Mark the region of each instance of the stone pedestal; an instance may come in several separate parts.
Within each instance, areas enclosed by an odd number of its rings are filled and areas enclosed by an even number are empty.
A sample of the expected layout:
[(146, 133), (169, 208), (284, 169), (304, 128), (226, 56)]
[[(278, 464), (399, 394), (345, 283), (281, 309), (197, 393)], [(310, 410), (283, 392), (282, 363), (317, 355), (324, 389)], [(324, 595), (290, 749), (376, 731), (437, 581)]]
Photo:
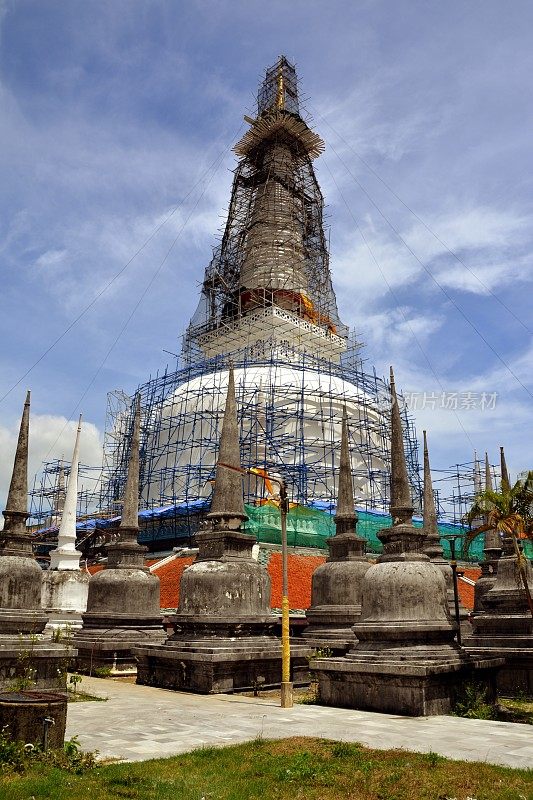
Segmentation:
[(0, 692), (28, 690), (45, 692), (65, 691), (67, 671), (72, 668), (75, 662), (76, 652), (75, 648), (62, 642), (54, 642), (40, 635), (30, 634), (19, 634), (15, 636), (0, 635)]
[(159, 579), (148, 572), (138, 568), (110, 569), (101, 571), (92, 576), (89, 585), (87, 611), (82, 615), (83, 627), (74, 634), (74, 644), (78, 651), (77, 664), (79, 670), (93, 675), (104, 670), (110, 674), (121, 675), (136, 674), (137, 664), (133, 648), (147, 642), (156, 643), (164, 640), (166, 635), (162, 625), (162, 617), (159, 605)]
[(485, 559), (480, 563), (481, 575), (476, 582), (474, 589), (474, 613), (479, 613), (485, 610), (484, 600), (486, 595), (494, 585), (497, 578), (498, 564), (501, 553), (501, 548), (484, 548)]
[(320, 651), (330, 651), (334, 655), (343, 655), (354, 646), (357, 640), (352, 627), (361, 616), (361, 595), (363, 579), (370, 565), (363, 554), (364, 540), (351, 536), (346, 538), (340, 535), (330, 538), (327, 543), (330, 550), (330, 559), (316, 569), (312, 578), (312, 604), (305, 614), (309, 624), (301, 638), (311, 647)]
[(30, 395), (28, 391), (23, 412), (6, 508), (4, 512), (5, 526), (0, 535), (0, 690), (8, 692), (27, 689), (45, 691), (65, 689), (67, 667), (75, 651), (60, 644), (44, 640), (42, 634), (47, 622), (47, 616), (41, 607), (41, 593), (42, 571), (33, 556), (32, 541), (26, 529), (27, 475), (29, 431)]
[[(343, 658), (317, 659), (311, 662), (311, 669), (318, 679), (320, 701), (325, 704), (408, 715), (449, 713), (454, 705), (456, 688), (474, 676), (485, 683), (488, 695), (493, 689), (496, 669), (502, 661), (469, 658), (455, 641), (456, 627), (450, 616), (446, 583), (442, 570), (424, 553), (425, 533), (412, 525), (413, 510), (404, 453), (400, 413), (391, 369), (391, 512), (393, 526), (378, 533), (385, 549), (376, 564), (368, 569), (363, 579), (361, 619), (352, 627), (359, 643)], [(428, 510), (433, 529), (435, 521), (427, 448), (425, 441), (425, 475), (424, 510), (426, 530)]]
[(21, 555), (7, 555), (0, 557), (0, 690), (9, 692), (24, 689), (47, 691), (64, 690), (66, 685), (66, 672), (76, 653), (74, 649), (61, 643), (49, 641), (42, 635), (48, 619), (41, 607), (41, 588), (42, 570), (31, 555), (31, 541), (25, 533), (20, 539), (15, 535), (10, 536), (11, 551), (15, 552), (18, 544)]
[[(492, 587), (484, 596), (483, 603), (485, 611), (473, 614), (473, 633), (464, 642), (465, 649), (476, 657), (500, 657), (505, 659), (505, 664), (499, 672), (497, 686), (500, 693), (506, 695), (513, 695), (524, 693), (533, 697), (533, 618), (530, 612), (525, 591), (518, 570), (517, 558), (513, 551), (512, 539), (504, 539), (504, 555), (499, 559), (496, 579)], [(533, 593), (533, 577), (530, 563), (525, 562), (525, 566), (528, 584)]]
[(496, 671), (502, 660), (468, 657), (454, 641), (455, 627), (449, 615), (445, 581), (440, 569), (421, 554), (417, 557), (412, 551), (397, 561), (382, 561), (369, 569), (363, 581), (363, 604), (361, 620), (353, 626), (359, 642), (344, 658), (316, 659), (311, 662), (311, 670), (318, 677), (320, 702), (331, 705), (409, 715), (428, 715), (448, 713), (452, 710), (457, 689), (473, 678), (484, 683), (488, 697), (493, 696)]
[(157, 644), (165, 639), (160, 606), (160, 581), (144, 565), (146, 548), (138, 544), (139, 455), (141, 418), (140, 396), (136, 396), (132, 434), (122, 516), (116, 542), (107, 546), (108, 560), (106, 568), (92, 576), (89, 583), (87, 610), (82, 616), (83, 626), (75, 635), (75, 644), (78, 650), (78, 670), (92, 674), (102, 671), (117, 675), (136, 674), (137, 664), (134, 651), (135, 646), (149, 642)]
[(63, 631), (67, 634), (82, 627), (82, 613), (86, 611), (90, 574), (77, 570), (48, 570), (42, 573), (42, 605), (49, 619), (45, 631), (51, 634), (58, 630)]
[(488, 702), (494, 701), (496, 696), (496, 668), (499, 662), (494, 660), (473, 659), (467, 663), (460, 662), (443, 664), (418, 662), (406, 663), (401, 661), (375, 664), (342, 660), (328, 666), (326, 661), (321, 662), (317, 670), (317, 662), (312, 662), (312, 668), (319, 678), (319, 702), (325, 705), (411, 716), (427, 716), (449, 714), (465, 683), (472, 681), (483, 682)]
[[(223, 529), (197, 534), (199, 549), (197, 560), (183, 572), (180, 584), (180, 601), (178, 613), (170, 618), (175, 632), (161, 645), (140, 646), (134, 650), (138, 660), (137, 682), (141, 684), (202, 693), (219, 693), (279, 685), (281, 680), (281, 642), (271, 634), (277, 621), (270, 611), (270, 579), (266, 569), (255, 561), (251, 554), (255, 538), (236, 530)], [(313, 650), (298, 640), (292, 647), (292, 679), (296, 684), (309, 683), (308, 658)]]

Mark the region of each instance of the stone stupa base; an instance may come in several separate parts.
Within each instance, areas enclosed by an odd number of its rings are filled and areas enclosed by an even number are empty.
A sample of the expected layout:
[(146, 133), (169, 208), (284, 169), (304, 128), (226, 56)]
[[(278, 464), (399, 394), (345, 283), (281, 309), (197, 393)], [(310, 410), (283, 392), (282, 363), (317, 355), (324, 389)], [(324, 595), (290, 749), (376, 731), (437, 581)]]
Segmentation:
[[(162, 688), (206, 694), (225, 693), (279, 686), (281, 682), (281, 641), (272, 636), (198, 636), (188, 638), (183, 635), (170, 637), (164, 644), (138, 647), (134, 650), (138, 660), (137, 683)], [(313, 650), (299, 639), (291, 644), (291, 679), (296, 686), (309, 684), (309, 659)]]
[(72, 668), (75, 661), (76, 651), (74, 647), (54, 642), (40, 634), (21, 634), (17, 636), (9, 635), (0, 635), (0, 692), (30, 690), (48, 692), (65, 691), (67, 671)]
[(506, 659), (498, 673), (497, 680), (497, 689), (500, 694), (510, 696), (524, 694), (533, 698), (533, 619), (530, 614), (501, 614), (485, 613), (473, 618), (474, 633), (463, 640), (463, 644), (468, 653), (477, 658), (487, 658), (494, 657)]
[(45, 633), (52, 636), (56, 631), (60, 631), (68, 638), (70, 633), (82, 627), (82, 615), (86, 609), (90, 574), (77, 570), (48, 570), (43, 573), (42, 584), (42, 604), (48, 618)]
[(148, 644), (156, 645), (163, 642), (167, 635), (162, 626), (161, 619), (147, 620), (145, 625), (138, 621), (136, 626), (129, 626), (118, 620), (108, 620), (108, 624), (95, 627), (88, 625), (84, 616), (84, 625), (80, 630), (75, 632), (74, 644), (78, 652), (76, 663), (78, 671), (90, 675), (107, 675), (122, 676), (135, 675), (137, 671), (137, 659), (135, 653), (135, 648)]
[(460, 690), (466, 683), (474, 680), (485, 687), (487, 702), (494, 701), (496, 694), (496, 673), (504, 659), (459, 659), (453, 663), (392, 661), (386, 663), (353, 657), (340, 659), (318, 659), (311, 662), (312, 673), (317, 677), (319, 702), (324, 705), (412, 716), (430, 716), (450, 713)]
[(357, 644), (357, 639), (351, 627), (360, 619), (360, 605), (353, 608), (353, 613), (349, 614), (350, 608), (346, 606), (323, 606), (307, 609), (306, 616), (309, 623), (302, 635), (302, 640), (314, 650), (317, 655), (326, 655), (343, 656)]
[(45, 636), (54, 639), (56, 638), (63, 643), (68, 643), (82, 626), (82, 612), (68, 611), (58, 608), (47, 608), (46, 613), (50, 617), (44, 631)]

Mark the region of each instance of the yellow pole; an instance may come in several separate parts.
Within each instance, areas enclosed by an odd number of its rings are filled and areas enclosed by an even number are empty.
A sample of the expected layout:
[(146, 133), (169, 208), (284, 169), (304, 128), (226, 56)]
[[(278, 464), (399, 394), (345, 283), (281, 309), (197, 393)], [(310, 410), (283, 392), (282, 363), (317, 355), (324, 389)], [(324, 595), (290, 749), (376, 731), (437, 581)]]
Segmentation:
[(288, 498), (285, 483), (281, 481), (280, 488), (281, 536), (282, 536), (282, 670), (281, 693), (281, 707), (290, 709), (293, 705), (293, 688), (290, 678), (290, 645), (289, 620), (288, 574), (287, 529)]

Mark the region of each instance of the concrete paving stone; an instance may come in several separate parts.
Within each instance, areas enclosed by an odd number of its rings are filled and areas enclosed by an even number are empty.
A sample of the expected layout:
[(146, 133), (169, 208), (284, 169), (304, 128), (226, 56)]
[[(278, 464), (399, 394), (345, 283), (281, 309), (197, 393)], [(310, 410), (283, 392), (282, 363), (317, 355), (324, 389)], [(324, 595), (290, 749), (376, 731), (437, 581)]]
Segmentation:
[(381, 749), (402, 749), (421, 752), (433, 752), (452, 758), (533, 768), (533, 739), (531, 726), (502, 722), (472, 720), (450, 717), (415, 718), (325, 707), (300, 705), (289, 711), (282, 709), (269, 698), (248, 698), (232, 695), (204, 696), (121, 683), (105, 679), (83, 678), (81, 690), (109, 698), (105, 703), (78, 703), (68, 707), (67, 738), (77, 734), (83, 749), (99, 749), (101, 756), (136, 761), (182, 753), (204, 746), (219, 746), (253, 739), (260, 735), (266, 738), (284, 738), (296, 735), (316, 736), (336, 740), (358, 742)]

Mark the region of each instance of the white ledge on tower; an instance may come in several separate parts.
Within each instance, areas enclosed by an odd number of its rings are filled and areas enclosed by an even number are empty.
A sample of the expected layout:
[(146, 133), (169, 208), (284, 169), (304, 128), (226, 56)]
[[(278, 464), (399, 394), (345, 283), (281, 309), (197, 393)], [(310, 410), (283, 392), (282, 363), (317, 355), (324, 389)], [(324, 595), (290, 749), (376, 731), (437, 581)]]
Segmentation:
[(337, 362), (348, 347), (345, 338), (333, 333), (327, 329), (311, 323), (286, 310), (273, 305), (256, 310), (234, 320), (225, 322), (215, 329), (200, 336), (198, 341), (206, 357), (210, 358), (250, 346), (267, 338), (286, 343), (301, 351)]

